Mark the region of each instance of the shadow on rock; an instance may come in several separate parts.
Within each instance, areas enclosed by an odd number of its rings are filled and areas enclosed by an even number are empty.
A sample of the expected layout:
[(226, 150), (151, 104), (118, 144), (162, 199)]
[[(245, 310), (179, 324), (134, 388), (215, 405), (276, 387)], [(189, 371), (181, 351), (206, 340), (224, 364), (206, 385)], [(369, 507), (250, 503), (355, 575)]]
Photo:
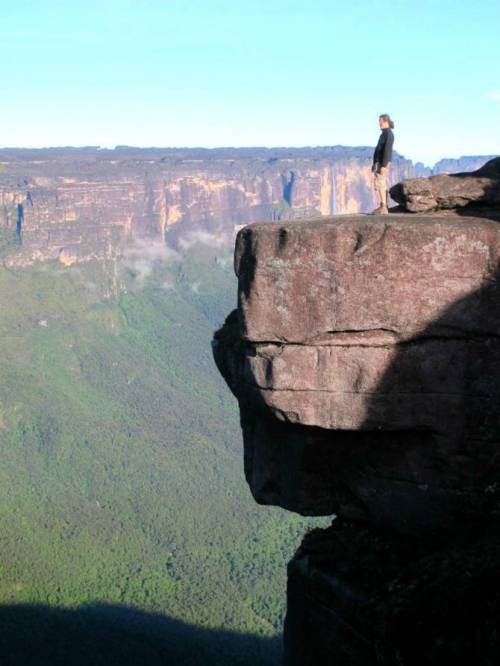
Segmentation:
[[(500, 663), (500, 377), (500, 272), (496, 272), (481, 288), (451, 305), (416, 338), (402, 343), (373, 394), (361, 430), (351, 433), (353, 450), (341, 475), (352, 493), (368, 508), (364, 523), (338, 518), (330, 528), (309, 533), (289, 566), (288, 607), (285, 629), (285, 665), (354, 666), (493, 666)], [(396, 424), (409, 417), (405, 430), (377, 431), (377, 424)], [(374, 508), (382, 515), (385, 528), (375, 524)], [(335, 468), (330, 464), (325, 466), (332, 474), (332, 485), (336, 485)], [(330, 433), (331, 449), (335, 449), (337, 432)]]
[[(500, 268), (481, 287), (454, 303), (414, 338), (399, 344), (394, 358), (385, 371), (368, 404), (362, 431), (393, 430), (393, 439), (389, 443), (389, 457), (381, 440), (379, 452), (376, 448), (365, 463), (375, 477), (388, 478), (383, 490), (393, 516), (401, 514), (405, 505), (404, 494), (409, 496), (408, 514), (425, 514), (427, 521), (441, 534), (470, 526), (495, 523), (500, 511), (500, 443), (500, 276)], [(388, 457), (392, 461), (390, 470), (383, 467)]]

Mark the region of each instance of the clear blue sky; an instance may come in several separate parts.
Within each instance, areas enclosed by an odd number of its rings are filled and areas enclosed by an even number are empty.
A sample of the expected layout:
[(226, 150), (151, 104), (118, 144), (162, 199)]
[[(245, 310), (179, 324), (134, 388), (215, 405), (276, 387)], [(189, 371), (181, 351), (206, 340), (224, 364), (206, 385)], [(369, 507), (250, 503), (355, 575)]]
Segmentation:
[(377, 114), (389, 111), (396, 121), (396, 148), (407, 157), (431, 163), (443, 156), (500, 153), (500, 0), (386, 0), (243, 0), (0, 0), (1, 106), (0, 146), (86, 145), (199, 146), (238, 145), (371, 145), (378, 139)]

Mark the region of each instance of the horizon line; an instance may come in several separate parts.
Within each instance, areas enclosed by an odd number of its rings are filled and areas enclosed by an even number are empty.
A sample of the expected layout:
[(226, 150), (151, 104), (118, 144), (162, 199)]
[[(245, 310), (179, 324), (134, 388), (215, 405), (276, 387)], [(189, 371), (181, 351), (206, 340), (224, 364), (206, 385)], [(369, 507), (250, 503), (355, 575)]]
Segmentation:
[[(238, 146), (234, 145), (204, 146), (143, 146), (123, 144), (117, 144), (113, 146), (103, 146), (99, 144), (74, 145), (68, 144), (66, 145), (26, 146), (0, 146), (0, 151), (42, 151), (46, 150), (76, 151), (80, 150), (109, 152), (127, 150), (150, 151), (196, 151), (239, 150), (263, 150), (267, 151), (278, 150), (295, 150), (344, 148), (356, 150), (373, 150), (373, 146), (363, 145), (334, 144), (326, 145), (277, 145), (273, 146), (257, 145)], [(456, 161), (466, 158), (487, 158), (491, 159), (498, 156), (494, 154), (470, 154), (453, 157), (441, 157), (432, 164), (406, 157), (399, 152), (394, 151), (398, 156), (411, 162), (415, 165), (421, 164), (425, 167), (432, 168), (441, 161), (450, 159)]]

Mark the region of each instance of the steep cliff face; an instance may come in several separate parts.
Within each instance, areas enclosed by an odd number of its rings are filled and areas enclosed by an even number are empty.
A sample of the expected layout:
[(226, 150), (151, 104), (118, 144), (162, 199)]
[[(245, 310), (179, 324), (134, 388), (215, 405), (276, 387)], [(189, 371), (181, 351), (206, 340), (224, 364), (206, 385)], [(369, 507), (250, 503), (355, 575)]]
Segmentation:
[[(18, 237), (19, 251), (9, 259), (13, 263), (29, 263), (38, 259), (59, 258), (65, 263), (112, 256), (120, 253), (122, 246), (133, 238), (141, 237), (163, 241), (167, 235), (173, 246), (188, 232), (202, 231), (216, 234), (220, 242), (232, 242), (235, 229), (251, 222), (366, 210), (373, 206), (370, 170), (371, 150), (336, 147), (331, 149), (232, 149), (215, 151), (179, 150), (132, 150), (100, 151), (93, 149), (78, 151), (0, 151), (0, 191), (3, 209), (3, 225)], [(392, 172), (394, 182), (404, 177), (425, 175), (425, 170), (396, 155)]]
[(325, 664), (495, 664), (500, 655), (497, 629), (500, 616), (500, 542), (497, 529), (500, 506), (499, 418), (500, 390), (500, 225), (481, 211), (481, 216), (450, 214), (335, 217), (310, 221), (254, 225), (239, 232), (236, 243), (235, 266), (239, 284), (238, 308), (214, 338), (215, 362), (239, 401), (245, 451), (245, 473), (254, 497), (259, 503), (279, 505), (305, 515), (337, 515), (331, 528), (308, 534), (289, 567), (288, 612), (285, 637), (286, 665)]

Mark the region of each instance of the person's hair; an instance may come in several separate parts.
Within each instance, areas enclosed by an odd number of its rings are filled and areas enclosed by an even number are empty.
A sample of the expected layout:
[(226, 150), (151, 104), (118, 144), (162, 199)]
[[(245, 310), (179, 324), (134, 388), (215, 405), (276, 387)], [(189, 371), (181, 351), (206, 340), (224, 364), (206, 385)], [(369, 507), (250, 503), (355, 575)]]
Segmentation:
[(382, 114), (378, 117), (384, 121), (388, 122), (389, 125), (392, 130), (394, 127), (394, 123), (391, 119), (389, 114)]

